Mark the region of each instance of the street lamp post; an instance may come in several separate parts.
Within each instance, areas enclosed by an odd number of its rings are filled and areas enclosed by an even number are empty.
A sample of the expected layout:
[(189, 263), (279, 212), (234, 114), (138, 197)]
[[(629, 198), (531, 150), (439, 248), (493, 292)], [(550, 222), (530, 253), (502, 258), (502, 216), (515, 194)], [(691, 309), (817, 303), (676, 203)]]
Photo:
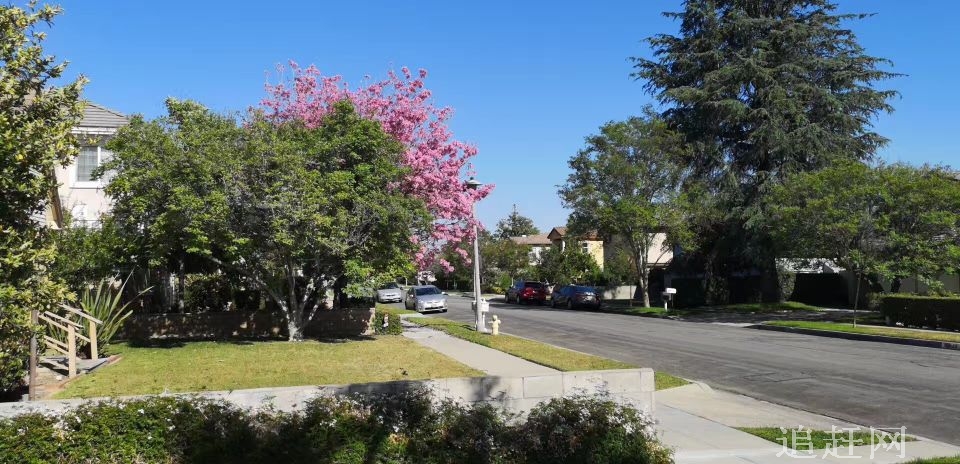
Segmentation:
[[(479, 228), (476, 219), (476, 203), (472, 203), (472, 214), (474, 221), (474, 241), (473, 246), (474, 250), (473, 257), (473, 281), (474, 293), (473, 308), (475, 312), (475, 327), (477, 332), (483, 333), (487, 332), (484, 321), (483, 312), (485, 304), (481, 297), (480, 278), (479, 247)], [(472, 177), (465, 183), (468, 189), (475, 190), (483, 185)]]

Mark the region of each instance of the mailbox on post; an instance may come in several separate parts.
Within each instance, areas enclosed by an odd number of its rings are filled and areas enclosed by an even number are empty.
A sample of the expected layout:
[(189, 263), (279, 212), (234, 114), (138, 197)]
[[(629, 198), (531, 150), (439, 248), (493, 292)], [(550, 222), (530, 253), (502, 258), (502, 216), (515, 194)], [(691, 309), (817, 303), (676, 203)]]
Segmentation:
[(674, 288), (666, 288), (664, 292), (662, 292), (662, 297), (664, 305), (664, 310), (669, 310), (669, 303), (673, 301), (675, 294), (676, 296), (677, 290)]

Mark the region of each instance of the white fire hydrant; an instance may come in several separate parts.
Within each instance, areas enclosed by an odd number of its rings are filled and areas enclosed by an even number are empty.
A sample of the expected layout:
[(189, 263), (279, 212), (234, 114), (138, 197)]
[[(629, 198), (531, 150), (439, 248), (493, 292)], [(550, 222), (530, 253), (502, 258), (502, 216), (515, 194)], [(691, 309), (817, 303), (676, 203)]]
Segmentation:
[(501, 323), (497, 315), (493, 315), (492, 318), (491, 324), (492, 330), (492, 335), (497, 336), (495, 335), (499, 335), (499, 327)]

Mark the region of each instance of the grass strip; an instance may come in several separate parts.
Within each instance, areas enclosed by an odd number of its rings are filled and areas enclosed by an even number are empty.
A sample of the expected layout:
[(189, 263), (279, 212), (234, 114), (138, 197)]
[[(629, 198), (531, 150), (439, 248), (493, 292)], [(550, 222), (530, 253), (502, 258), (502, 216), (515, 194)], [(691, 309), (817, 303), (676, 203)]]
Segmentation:
[[(552, 345), (523, 338), (502, 334), (495, 337), (477, 332), (471, 328), (469, 324), (461, 323), (445, 319), (420, 317), (407, 319), (411, 322), (439, 330), (451, 335), (484, 346), (504, 352), (541, 365), (562, 371), (602, 370), (611, 369), (629, 369), (638, 367), (630, 364), (566, 349)], [(689, 384), (686, 380), (661, 372), (655, 372), (655, 383), (658, 390)]]
[[(853, 443), (853, 446), (871, 445), (871, 430), (855, 430), (851, 432), (847, 430), (839, 429), (835, 435), (830, 431), (811, 431), (807, 429), (801, 430), (776, 427), (739, 427), (736, 429), (778, 444), (785, 444), (790, 448), (797, 450), (824, 449), (828, 446), (844, 448)], [(901, 440), (897, 437), (878, 431), (873, 431), (873, 443), (878, 444)], [(909, 442), (917, 440), (911, 436), (905, 436), (903, 440)]]
[(909, 339), (960, 343), (960, 333), (950, 332), (923, 331), (919, 330), (861, 325), (855, 327), (851, 324), (844, 323), (807, 321), (773, 321), (765, 324), (776, 326), (818, 330), (869, 335), (893, 337)]
[(174, 343), (150, 347), (134, 347), (124, 344), (113, 345), (110, 353), (123, 356), (119, 362), (78, 378), (57, 394), (56, 398), (115, 396), (180, 392), (210, 391), (273, 387), (374, 382), (452, 377), (484, 376), (484, 374), (402, 336), (380, 336), (369, 339), (329, 342), (306, 341), (300, 342), (202, 342)]

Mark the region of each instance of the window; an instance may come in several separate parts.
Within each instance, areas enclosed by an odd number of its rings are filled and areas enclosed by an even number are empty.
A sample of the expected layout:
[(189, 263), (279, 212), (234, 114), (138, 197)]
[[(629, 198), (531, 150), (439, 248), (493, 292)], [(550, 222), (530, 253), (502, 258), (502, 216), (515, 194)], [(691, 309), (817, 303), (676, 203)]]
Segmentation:
[(76, 182), (81, 184), (85, 183), (92, 184), (99, 184), (99, 180), (93, 178), (93, 171), (109, 158), (111, 152), (99, 146), (82, 146), (76, 164)]
[(583, 252), (589, 254), (590, 252), (589, 242), (582, 242), (581, 244)]

